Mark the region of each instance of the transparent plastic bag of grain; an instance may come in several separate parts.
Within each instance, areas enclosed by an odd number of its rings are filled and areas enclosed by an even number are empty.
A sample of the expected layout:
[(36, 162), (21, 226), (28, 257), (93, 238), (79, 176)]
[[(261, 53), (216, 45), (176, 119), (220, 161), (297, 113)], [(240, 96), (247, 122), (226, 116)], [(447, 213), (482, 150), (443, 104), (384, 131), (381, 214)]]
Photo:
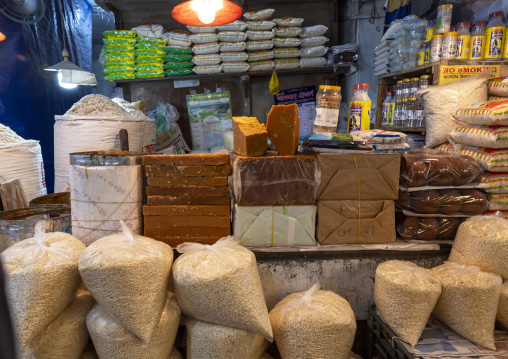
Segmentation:
[(477, 216), (469, 219), (460, 225), (448, 260), (455, 263), (465, 265), (478, 266), (482, 271), (499, 274), (503, 279), (508, 279), (508, 221), (501, 216)]
[(505, 329), (508, 329), (508, 281), (505, 281), (501, 288), (500, 298), (499, 301), (496, 319), (500, 324), (504, 326)]
[(79, 271), (85, 284), (99, 304), (124, 327), (146, 343), (150, 340), (159, 320), (166, 301), (166, 290), (173, 259), (173, 252), (170, 246), (162, 242), (138, 235), (134, 235), (130, 229), (122, 222), (123, 232), (101, 238), (84, 250), (79, 260)]
[(353, 344), (356, 330), (356, 323), (355, 316), (348, 302), (340, 296), (332, 292), (319, 290), (319, 285), (315, 284), (312, 288), (304, 292), (290, 294), (275, 306), (270, 313), (270, 319), (273, 329), (275, 342), (283, 358), (299, 359), (322, 358), (347, 359)]
[(430, 270), (422, 268), (411, 262), (393, 260), (382, 263), (378, 266), (376, 272), (374, 292), (374, 298), (378, 312), (389, 327), (403, 340), (415, 347), (425, 327), (435, 305), (441, 293), (441, 283), (431, 274)]
[(26, 239), (13, 245), (1, 253), (5, 274), (5, 289), (15, 332), (19, 346), (23, 347), (37, 335), (68, 306), (73, 299), (81, 283), (78, 267), (78, 260), (81, 253), (86, 247), (79, 239), (68, 234), (62, 233), (45, 233), (46, 223), (42, 221), (35, 226), (35, 234), (33, 238)]
[(95, 305), (88, 315), (86, 323), (96, 350), (100, 358), (113, 359), (139, 358), (150, 359), (155, 359), (168, 358), (172, 350), (176, 337), (181, 315), (181, 311), (173, 293), (167, 292), (165, 300), (164, 308), (159, 319), (152, 337), (147, 344), (126, 329), (103, 308), (99, 304)]
[(461, 336), (476, 344), (492, 350), (496, 350), (494, 335), (495, 322), (502, 282), (501, 277), (495, 274), (483, 272), (478, 267), (461, 265), (448, 262), (431, 270), (432, 274), (442, 283), (442, 293), (432, 313), (440, 320)]
[(183, 313), (196, 319), (243, 329), (257, 333), (271, 340), (273, 336), (254, 253), (240, 245), (231, 237), (226, 237), (209, 246), (196, 243), (185, 243), (178, 246), (177, 250), (182, 254), (175, 262), (173, 268), (173, 276), (176, 296)]
[(166, 359), (183, 359), (183, 358), (180, 352), (175, 348), (173, 348), (168, 358)]
[(259, 359), (269, 345), (268, 341), (261, 335), (241, 329), (213, 323), (191, 319), (186, 323), (187, 331), (187, 359), (235, 359), (239, 358), (246, 359)]

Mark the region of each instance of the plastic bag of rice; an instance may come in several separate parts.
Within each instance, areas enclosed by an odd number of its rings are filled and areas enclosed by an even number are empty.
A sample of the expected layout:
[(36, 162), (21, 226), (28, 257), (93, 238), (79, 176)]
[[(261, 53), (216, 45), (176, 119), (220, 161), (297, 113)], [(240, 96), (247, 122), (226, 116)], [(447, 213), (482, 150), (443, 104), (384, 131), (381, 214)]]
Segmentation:
[(272, 70), (273, 68), (273, 61), (269, 60), (270, 61), (261, 61), (249, 62), (250, 67), (250, 71), (263, 71)]
[(165, 45), (156, 44), (146, 43), (137, 43), (134, 45), (136, 49), (159, 49), (163, 50), (165, 46)]
[(432, 275), (430, 270), (422, 268), (411, 262), (392, 260), (380, 264), (376, 270), (374, 293), (374, 299), (380, 315), (397, 336), (414, 347), (419, 339), (442, 291), (440, 282)]
[(187, 352), (187, 359), (259, 359), (269, 345), (268, 341), (261, 335), (241, 329), (213, 323), (191, 319), (186, 322), (187, 334), (187, 342), (186, 346)]
[(314, 47), (307, 47), (300, 49), (300, 57), (304, 58), (315, 57), (321, 57), (325, 55), (328, 49), (327, 47), (323, 46), (316, 46)]
[(193, 49), (194, 54), (199, 55), (214, 54), (219, 53), (220, 49), (220, 46), (218, 42), (213, 42), (215, 43), (211, 43), (194, 45), (192, 49)]
[(23, 347), (37, 335), (68, 306), (74, 297), (81, 281), (78, 269), (78, 260), (81, 253), (86, 247), (79, 239), (68, 234), (62, 233), (45, 233), (46, 223), (42, 221), (35, 226), (34, 237), (19, 242), (8, 248), (0, 254), (4, 266), (6, 295), (18, 344)]
[(136, 36), (136, 34), (134, 31), (124, 30), (108, 30), (103, 32), (103, 36), (106, 38), (113, 37), (132, 37), (132, 38)]
[(163, 35), (164, 30), (162, 25), (156, 24), (144, 24), (146, 25), (142, 25), (132, 28), (131, 30), (135, 32), (138, 37), (142, 37), (159, 38)]
[(193, 55), (189, 54), (185, 54), (177, 55), (169, 54), (162, 57), (162, 59), (166, 62), (170, 63), (181, 62), (191, 61), (193, 57)]
[(196, 66), (191, 69), (197, 74), (214, 74), (222, 72), (222, 66), (220, 65), (204, 65), (200, 66)]
[(248, 71), (250, 67), (248, 63), (246, 62), (226, 62), (222, 64), (222, 68), (224, 73), (233, 73), (244, 72)]
[(327, 63), (327, 61), (325, 57), (314, 57), (310, 58), (301, 58), (300, 61), (300, 67), (303, 68), (309, 68), (325, 66)]
[(494, 329), (502, 281), (501, 277), (495, 274), (483, 272), (478, 267), (461, 265), (448, 262), (431, 270), (432, 274), (441, 282), (442, 292), (434, 309), (433, 314), (440, 320), (461, 336), (476, 344), (492, 350), (496, 350), (494, 338)]
[(105, 45), (110, 45), (114, 46), (117, 45), (121, 46), (126, 45), (134, 45), (135, 47), (136, 39), (134, 38), (122, 37), (116, 38), (112, 37), (110, 38), (104, 38), (103, 41)]
[(460, 264), (476, 266), (483, 271), (498, 274), (505, 279), (508, 279), (508, 221), (501, 217), (493, 216), (476, 216), (469, 219), (460, 225), (448, 261)]
[(247, 28), (248, 30), (261, 31), (265, 31), (270, 30), (274, 27), (276, 26), (275, 22), (266, 20), (262, 20), (258, 21), (248, 21), (247, 24)]
[(508, 194), (492, 194), (488, 196), (488, 209), (491, 211), (504, 211), (508, 210)]
[(219, 40), (219, 36), (217, 34), (213, 33), (200, 33), (196, 34), (189, 35), (189, 39), (192, 43), (196, 44), (211, 43), (217, 42)]
[(275, 12), (275, 9), (264, 9), (260, 10), (247, 12), (244, 13), (244, 17), (245, 19), (250, 21), (261, 20), (267, 20), (271, 18)]
[(118, 60), (134, 59), (135, 56), (133, 52), (110, 52), (102, 55), (102, 59)]
[(183, 359), (183, 358), (179, 351), (175, 348), (173, 348), (168, 358), (169, 359)]
[(168, 62), (163, 65), (163, 68), (166, 70), (179, 70), (183, 69), (192, 68), (194, 65), (195, 64), (191, 61), (186, 61), (184, 62)]
[(478, 75), (447, 83), (442, 85), (432, 86), (417, 91), (416, 96), (424, 105), (426, 129), (426, 147), (434, 147), (443, 143), (447, 142), (447, 136), (456, 128), (456, 124), (453, 118), (450, 114), (459, 109), (472, 103), (477, 103), (486, 101), (487, 97), (487, 80), (492, 71), (487, 69)]
[(160, 64), (164, 63), (164, 61), (162, 57), (149, 57), (145, 58), (136, 58), (135, 57), (134, 62), (136, 65), (141, 64), (153, 64), (160, 63)]
[(323, 36), (317, 36), (315, 37), (302, 38), (301, 41), (301, 47), (310, 47), (321, 46), (325, 44), (325, 43), (329, 41), (329, 39)]
[(269, 40), (274, 38), (275, 36), (275, 34), (271, 31), (259, 31), (249, 30), (246, 32), (248, 40)]
[(489, 79), (487, 84), (488, 88), (488, 94), (491, 95), (497, 96), (501, 96), (505, 97), (508, 96), (508, 78), (496, 78), (494, 79)]
[(245, 32), (235, 31), (220, 31), (218, 35), (218, 39), (222, 42), (243, 42), (247, 39), (247, 35)]
[(480, 178), (480, 182), (485, 184), (487, 193), (508, 193), (508, 174), (504, 173), (492, 173), (488, 172), (483, 174)]
[(296, 48), (274, 48), (273, 53), (275, 58), (293, 58), (298, 57), (300, 53), (299, 49), (295, 47)]
[(277, 69), (291, 69), (298, 68), (299, 66), (299, 60), (298, 58), (295, 58), (291, 59), (276, 59), (274, 62), (274, 68)]
[(223, 62), (237, 62), (246, 61), (249, 57), (247, 53), (245, 52), (222, 52), (220, 55), (222, 63)]
[(356, 330), (356, 323), (355, 316), (348, 302), (340, 296), (330, 291), (318, 290), (320, 285), (316, 284), (305, 292), (294, 293), (289, 295), (276, 305), (269, 315), (273, 329), (275, 341), (282, 357), (296, 359), (322, 358), (347, 359), (352, 347)]
[(301, 33), (302, 29), (299, 27), (275, 27), (272, 31), (274, 32), (276, 36), (281, 37), (296, 37)]
[(508, 172), (508, 149), (490, 149), (481, 147), (477, 147), (464, 145), (453, 145), (453, 151), (457, 153), (473, 157), (473, 158), (477, 159), (484, 169), (491, 172)]
[(218, 31), (245, 31), (247, 28), (247, 23), (241, 20), (237, 20), (233, 22), (228, 24), (222, 25), (216, 27)]
[(146, 343), (150, 341), (159, 320), (166, 301), (166, 289), (173, 259), (173, 252), (170, 246), (162, 242), (138, 235), (134, 235), (130, 229), (121, 221), (123, 232), (107, 236), (98, 240), (85, 249), (79, 259), (79, 271), (85, 284), (99, 304), (125, 328)]
[(134, 55), (139, 58), (155, 58), (163, 56), (167, 54), (161, 49), (138, 49), (134, 50)]
[(303, 27), (301, 32), (299, 36), (303, 38), (313, 37), (325, 35), (324, 34), (328, 31), (328, 27), (327, 27), (323, 25), (314, 25), (316, 26)]
[(210, 54), (206, 55), (195, 55), (192, 60), (192, 62), (196, 65), (200, 66), (205, 65), (213, 65), (220, 64), (221, 60), (220, 55), (218, 54)]
[(297, 47), (301, 45), (301, 40), (298, 38), (283, 38), (275, 37), (273, 40), (275, 48), (276, 47)]
[(122, 46), (107, 46), (103, 47), (104, 52), (108, 53), (109, 52), (131, 52), (136, 48), (132, 45), (124, 45)]
[(280, 18), (274, 18), (273, 21), (280, 27), (301, 27), (305, 19), (301, 18), (289, 17), (282, 17)]
[(274, 47), (274, 43), (273, 40), (260, 40), (258, 41), (248, 41), (246, 42), (246, 46), (247, 50), (251, 51), (262, 50), (270, 50)]
[(199, 26), (195, 26), (187, 25), (188, 30), (192, 33), (215, 33), (217, 29), (213, 26), (202, 26), (204, 27)]
[(56, 359), (54, 358), (80, 359), (84, 350), (89, 343), (90, 337), (86, 325), (86, 317), (94, 305), (95, 301), (91, 294), (85, 291), (80, 291), (67, 307), (39, 334), (34, 338), (26, 348), (26, 353), (19, 358)]
[(246, 43), (244, 42), (221, 42), (220, 45), (220, 51), (223, 52), (234, 52), (245, 51), (246, 49)]
[(504, 99), (502, 100), (488, 101), (484, 100), (475, 102), (471, 104), (462, 107), (453, 113), (454, 118), (464, 123), (472, 125), (495, 126), (508, 126), (508, 99)]
[(457, 143), (474, 146), (497, 149), (508, 148), (508, 127), (492, 126), (493, 127), (472, 126), (458, 126), (450, 135)]
[(231, 237), (226, 237), (211, 245), (204, 245), (197, 243), (185, 243), (178, 246), (177, 250), (182, 254), (175, 262), (173, 268), (173, 276), (176, 296), (183, 313), (196, 319), (243, 329), (260, 334), (269, 340), (273, 337), (255, 257), (251, 251), (240, 245)]
[(496, 317), (497, 321), (503, 325), (507, 330), (508, 328), (508, 281), (505, 281), (501, 288), (500, 296), (497, 313)]
[(256, 51), (250, 52), (248, 55), (250, 63), (251, 62), (263, 61), (270, 60), (274, 58), (274, 53), (271, 49), (270, 51)]
[(181, 315), (181, 311), (173, 293), (167, 292), (165, 296), (163, 310), (159, 317), (152, 338), (147, 344), (126, 329), (111, 315), (102, 307), (99, 304), (95, 305), (87, 317), (86, 322), (91, 337), (97, 352), (100, 358), (115, 359), (136, 358), (155, 359), (168, 358), (171, 354), (178, 330)]
[(164, 47), (167, 43), (163, 40), (158, 38), (142, 37), (136, 37), (136, 39), (135, 39), (137, 44), (149, 44), (160, 45)]

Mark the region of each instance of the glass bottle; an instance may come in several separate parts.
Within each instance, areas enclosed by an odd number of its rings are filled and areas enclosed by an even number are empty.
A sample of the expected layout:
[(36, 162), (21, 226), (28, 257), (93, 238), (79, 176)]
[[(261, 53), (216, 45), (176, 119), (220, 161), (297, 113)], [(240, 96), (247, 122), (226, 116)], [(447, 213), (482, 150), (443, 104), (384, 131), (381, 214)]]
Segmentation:
[(316, 117), (313, 126), (313, 133), (333, 133), (337, 132), (337, 128), (339, 117), (340, 104), (342, 99), (341, 94), (341, 87), (335, 86), (320, 85), (316, 98)]
[(405, 122), (405, 126), (403, 127), (414, 127), (414, 105), (415, 97), (409, 97), (407, 100), (406, 111)]
[(427, 86), (431, 86), (432, 80), (432, 75), (422, 75), (421, 77), (420, 75), (419, 85), (419, 89), (423, 89), (429, 87)]
[(424, 110), (423, 105), (417, 98), (414, 103), (414, 127), (417, 128), (422, 128), (423, 126), (424, 114)]
[(402, 90), (402, 99), (407, 99), (409, 94), (410, 86), (410, 80), (411, 79), (407, 78), (405, 80), (404, 78), (402, 85), (403, 85)]
[(397, 98), (395, 101), (395, 105), (393, 117), (394, 117), (394, 126), (397, 127), (401, 127), (400, 125), (400, 121), (399, 116), (400, 118), (400, 113), (401, 99)]
[(405, 127), (406, 120), (407, 102), (408, 101), (407, 98), (403, 98), (401, 101), (401, 103), (399, 113), (399, 127)]
[(415, 92), (419, 89), (419, 77), (413, 77), (415, 78), (411, 78), (411, 86), (410, 90), (409, 97), (413, 97), (415, 96)]

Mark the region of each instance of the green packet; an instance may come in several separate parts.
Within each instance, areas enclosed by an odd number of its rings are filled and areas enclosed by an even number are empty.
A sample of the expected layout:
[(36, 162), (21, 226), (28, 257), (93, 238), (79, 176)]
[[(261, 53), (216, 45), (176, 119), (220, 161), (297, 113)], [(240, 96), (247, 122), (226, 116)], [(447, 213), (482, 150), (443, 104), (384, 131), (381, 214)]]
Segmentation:
[(161, 58), (163, 58), (165, 62), (173, 63), (178, 62), (191, 61), (193, 57), (193, 55), (181, 54), (183, 55), (166, 55)]
[(134, 51), (134, 47), (133, 45), (129, 45), (117, 46), (110, 45), (106, 46), (102, 49), (106, 52), (132, 52)]
[(162, 45), (147, 43), (137, 43), (134, 45), (136, 49), (140, 49), (157, 50), (162, 50), (164, 46)]
[(137, 41), (133, 38), (104, 38), (103, 40), (104, 44), (109, 45), (115, 46), (134, 45), (136, 42)]
[(177, 70), (186, 68), (190, 68), (194, 66), (194, 63), (190, 61), (186, 61), (188, 62), (176, 62), (168, 63), (164, 64), (164, 69), (169, 70)]
[(135, 65), (134, 68), (137, 71), (142, 71), (157, 70), (162, 69), (162, 64), (145, 64), (141, 65)]
[(134, 49), (134, 54), (139, 57), (161, 57), (165, 55), (164, 51), (160, 50), (156, 50), (140, 49), (136, 49), (135, 51)]
[(122, 73), (112, 74), (104, 76), (104, 79), (110, 81), (119, 80), (130, 79), (134, 79), (135, 77), (134, 73), (133, 72), (130, 72), (126, 73)]
[(128, 66), (134, 66), (134, 61), (132, 60), (107, 60), (103, 62), (103, 66), (108, 67)]
[(136, 34), (134, 31), (126, 30), (108, 30), (103, 32), (103, 36), (106, 37), (122, 37), (133, 38), (137, 35)]
[(125, 59), (134, 59), (134, 57), (135, 57), (133, 52), (110, 52), (106, 53), (102, 56), (106, 59), (118, 60)]
[(144, 71), (142, 72), (136, 72), (135, 75), (136, 78), (148, 78), (159, 77), (163, 77), (165, 73), (161, 72), (151, 71)]
[(165, 61), (161, 58), (157, 57), (149, 57), (145, 58), (135, 58), (134, 61), (137, 64), (161, 64)]
[(103, 68), (103, 73), (106, 74), (128, 73), (130, 73), (134, 72), (134, 68), (131, 66), (118, 66), (116, 67), (108, 67), (104, 69)]
[(137, 37), (136, 40), (137, 43), (142, 43), (159, 45), (163, 47), (164, 46), (166, 45), (166, 41), (163, 40), (158, 38), (141, 37)]
[(164, 50), (167, 54), (178, 55), (187, 54), (191, 54), (193, 53), (191, 48), (186, 47), (174, 46), (167, 46), (169, 47), (165, 47)]
[(193, 70), (189, 68), (183, 68), (185, 69), (173, 70), (166, 70), (164, 73), (165, 76), (178, 76), (189, 75), (194, 74)]

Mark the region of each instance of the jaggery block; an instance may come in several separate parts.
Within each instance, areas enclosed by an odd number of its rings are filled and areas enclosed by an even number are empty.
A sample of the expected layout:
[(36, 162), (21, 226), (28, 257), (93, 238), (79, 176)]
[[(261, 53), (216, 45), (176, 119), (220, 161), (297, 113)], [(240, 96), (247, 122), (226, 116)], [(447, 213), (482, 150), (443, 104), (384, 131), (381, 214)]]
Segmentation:
[(205, 186), (216, 187), (227, 186), (228, 184), (228, 178), (226, 177), (189, 177), (188, 180), (188, 185), (191, 186)]
[(181, 216), (185, 215), (192, 216), (230, 216), (230, 210), (229, 206), (205, 206), (207, 205), (199, 206), (176, 205), (172, 206), (143, 206), (143, 216)]
[(194, 205), (201, 206), (199, 205), (216, 206), (225, 206), (230, 204), (230, 199), (227, 197), (221, 197), (205, 196), (195, 197), (193, 196), (184, 195), (180, 196), (173, 197), (169, 196), (148, 196), (147, 201), (147, 205), (151, 206), (182, 205)]
[(223, 217), (201, 216), (144, 216), (144, 222), (145, 226), (150, 227), (184, 226), (205, 227), (230, 227), (230, 217)]
[(199, 227), (195, 226), (177, 227), (144, 227), (144, 235), (151, 238), (164, 237), (223, 237), (231, 235), (230, 227)]
[(258, 122), (257, 118), (253, 117), (233, 117), (233, 125), (234, 149), (236, 154), (246, 156), (262, 156), (266, 151), (268, 147), (267, 139), (268, 135), (265, 125)]
[(272, 106), (270, 113), (268, 114), (266, 127), (269, 137), (281, 156), (291, 156), (295, 154), (298, 148), (300, 132), (300, 119), (297, 104), (291, 104), (289, 105), (278, 105)]
[(189, 186), (185, 187), (170, 187), (166, 188), (146, 187), (146, 194), (149, 196), (170, 196), (175, 197), (187, 195), (192, 197), (195, 196), (199, 196), (228, 197), (228, 187), (215, 187), (193, 186)]
[(146, 165), (145, 168), (145, 172), (147, 177), (179, 177), (183, 176), (192, 177), (225, 177), (231, 174), (231, 165), (205, 166), (166, 166)]
[(147, 185), (154, 187), (165, 187), (182, 186), (186, 186), (188, 181), (188, 177), (179, 177), (181, 178), (173, 177), (148, 177), (147, 180)]
[(148, 177), (147, 182), (148, 185), (154, 187), (171, 187), (194, 186), (219, 187), (228, 185), (228, 181), (227, 177), (178, 177), (174, 178), (170, 177)]
[(199, 154), (177, 155), (147, 155), (143, 156), (143, 165), (156, 165), (179, 166), (205, 166), (228, 165), (230, 164), (230, 157), (229, 153), (220, 153), (216, 154)]

